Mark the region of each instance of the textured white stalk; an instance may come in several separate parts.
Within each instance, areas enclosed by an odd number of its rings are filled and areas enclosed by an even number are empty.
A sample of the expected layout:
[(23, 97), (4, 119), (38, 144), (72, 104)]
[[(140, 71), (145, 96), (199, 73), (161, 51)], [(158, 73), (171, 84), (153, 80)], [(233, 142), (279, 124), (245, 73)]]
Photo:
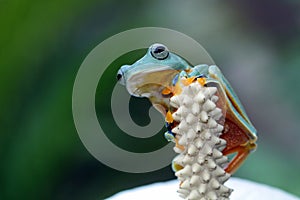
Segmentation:
[(170, 105), (177, 109), (172, 115), (173, 119), (178, 122), (178, 126), (174, 127), (171, 131), (176, 134), (178, 144), (182, 146), (184, 150), (177, 147), (173, 148), (179, 155), (173, 160), (173, 164), (183, 166), (175, 174), (181, 182), (178, 192), (182, 198), (186, 199), (209, 200), (222, 200), (229, 199), (232, 189), (224, 186), (224, 182), (228, 180), (231, 175), (224, 171), (223, 167), (228, 161), (227, 157), (223, 156), (222, 151), (226, 145), (226, 141), (218, 137), (222, 134), (223, 126), (218, 123), (218, 119), (222, 116), (221, 109), (216, 106), (216, 102), (218, 101), (218, 97), (214, 95), (218, 89), (211, 87), (203, 87), (196, 81), (187, 86), (182, 86), (182, 93), (175, 95), (170, 99)]

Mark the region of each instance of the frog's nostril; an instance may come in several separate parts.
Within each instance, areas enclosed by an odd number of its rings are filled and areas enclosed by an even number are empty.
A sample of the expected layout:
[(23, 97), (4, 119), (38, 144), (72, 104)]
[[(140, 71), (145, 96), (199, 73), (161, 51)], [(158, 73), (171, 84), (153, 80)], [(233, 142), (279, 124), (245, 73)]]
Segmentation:
[(125, 85), (125, 82), (122, 70), (119, 70), (117, 74), (116, 78), (119, 84), (120, 83), (121, 85)]
[(122, 74), (118, 73), (116, 79), (117, 77), (118, 82), (122, 77)]

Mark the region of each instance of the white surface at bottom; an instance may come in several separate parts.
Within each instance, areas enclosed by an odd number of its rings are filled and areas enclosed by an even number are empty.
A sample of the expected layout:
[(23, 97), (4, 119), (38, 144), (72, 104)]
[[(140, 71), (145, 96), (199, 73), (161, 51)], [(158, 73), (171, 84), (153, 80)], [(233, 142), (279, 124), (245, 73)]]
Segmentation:
[[(297, 197), (277, 188), (243, 179), (237, 178), (232, 177), (227, 181), (225, 185), (233, 189), (234, 189), (230, 197), (231, 200), (300, 200), (300, 198)], [(180, 183), (176, 180), (171, 180), (173, 181), (161, 182), (139, 187), (120, 192), (107, 199), (109, 200), (183, 200), (178, 195), (177, 190)]]

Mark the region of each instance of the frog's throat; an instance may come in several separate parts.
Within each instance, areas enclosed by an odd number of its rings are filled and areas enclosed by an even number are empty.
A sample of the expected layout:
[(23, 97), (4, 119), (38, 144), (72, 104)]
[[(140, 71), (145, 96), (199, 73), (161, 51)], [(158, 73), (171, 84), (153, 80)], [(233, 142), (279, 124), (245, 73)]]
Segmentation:
[(171, 86), (173, 77), (180, 72), (169, 67), (162, 67), (158, 69), (154, 68), (149, 69), (139, 72), (132, 73), (127, 77), (126, 86), (127, 89), (130, 94), (136, 96), (148, 97), (152, 96), (151, 94), (155, 93), (158, 91), (162, 90), (163, 88), (167, 88)]

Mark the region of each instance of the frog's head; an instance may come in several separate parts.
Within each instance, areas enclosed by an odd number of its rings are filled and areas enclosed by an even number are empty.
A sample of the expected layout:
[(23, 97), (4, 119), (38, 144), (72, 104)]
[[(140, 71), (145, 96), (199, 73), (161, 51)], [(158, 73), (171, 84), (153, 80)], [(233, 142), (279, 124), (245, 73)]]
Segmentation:
[(140, 59), (131, 65), (125, 65), (120, 68), (117, 75), (117, 79), (121, 84), (125, 85), (129, 93), (134, 96), (152, 98), (150, 97), (156, 96), (160, 93), (162, 89), (171, 86), (173, 78), (181, 71), (185, 70), (186, 71), (190, 70), (190, 65), (181, 57), (169, 51), (167, 47), (161, 44), (152, 44), (149, 48), (146, 54)]

